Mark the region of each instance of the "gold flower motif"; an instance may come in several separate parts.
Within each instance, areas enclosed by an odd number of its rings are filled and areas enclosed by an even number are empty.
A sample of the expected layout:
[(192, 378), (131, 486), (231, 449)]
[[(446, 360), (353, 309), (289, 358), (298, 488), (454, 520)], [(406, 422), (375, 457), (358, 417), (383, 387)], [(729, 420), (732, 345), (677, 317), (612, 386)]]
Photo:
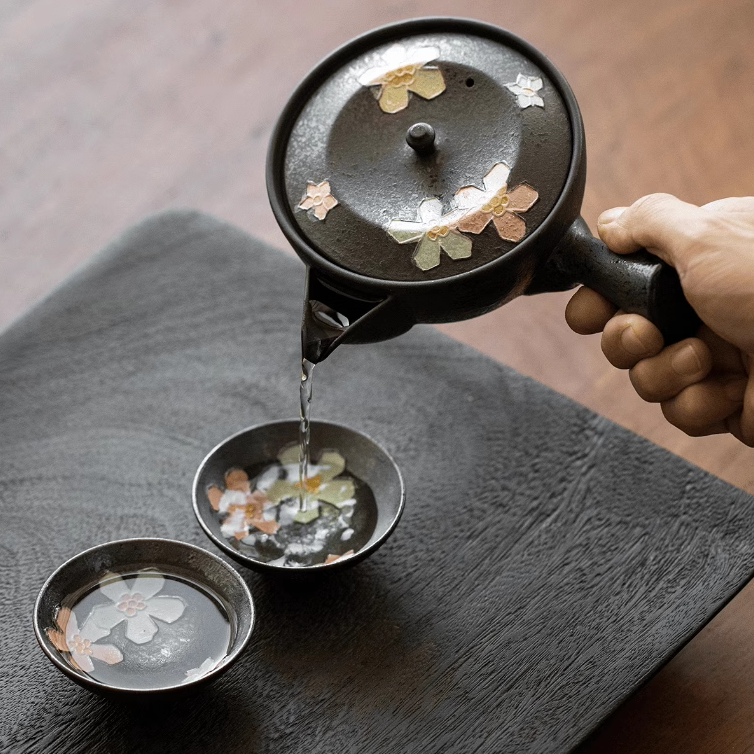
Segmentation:
[(307, 211), (312, 210), (309, 215), (314, 217), (318, 220), (324, 220), (330, 210), (334, 208), (340, 202), (332, 195), (329, 181), (324, 181), (318, 184), (308, 183), (306, 190), (301, 202), (298, 206), (299, 208)]
[[(304, 480), (306, 496), (304, 509), (296, 514), (294, 520), (299, 523), (309, 523), (319, 517), (321, 512), (321, 503), (325, 503), (338, 509), (355, 498), (355, 486), (352, 479), (338, 476), (345, 471), (346, 463), (344, 457), (335, 451), (324, 451), (316, 464), (311, 465), (309, 471), (313, 473)], [(266, 492), (267, 498), (277, 505), (286, 499), (298, 499), (302, 488), (299, 481), (293, 482), (289, 478), (275, 481)], [(294, 445), (282, 450), (277, 459), (283, 467), (287, 467), (294, 474), (298, 473), (299, 453), (299, 445)]]
[(507, 184), (510, 169), (506, 163), (500, 162), (493, 166), (483, 179), (484, 191), (474, 186), (467, 186), (460, 189), (455, 194), (457, 206), (467, 212), (458, 223), (459, 230), (476, 234), (480, 233), (490, 222), (494, 224), (499, 236), (506, 241), (519, 242), (526, 234), (526, 223), (519, 215), (531, 208), (538, 198), (538, 192), (527, 184), (523, 183), (509, 191)]
[(409, 103), (409, 91), (414, 93), (425, 99), (433, 99), (443, 92), (446, 87), (441, 71), (435, 67), (427, 67), (427, 63), (439, 57), (440, 51), (435, 47), (421, 47), (407, 53), (403, 46), (396, 44), (391, 47), (382, 55), (383, 65), (372, 68), (363, 73), (358, 80), (361, 85), (371, 87), (379, 87), (375, 92), (380, 108), (387, 113), (396, 113), (406, 108)]

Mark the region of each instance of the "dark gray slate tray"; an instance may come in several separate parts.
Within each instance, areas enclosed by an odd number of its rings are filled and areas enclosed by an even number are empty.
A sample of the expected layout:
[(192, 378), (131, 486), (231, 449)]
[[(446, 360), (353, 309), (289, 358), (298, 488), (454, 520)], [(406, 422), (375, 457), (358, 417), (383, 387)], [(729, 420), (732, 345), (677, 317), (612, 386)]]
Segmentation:
[(149, 535), (183, 539), (212, 549), (193, 518), (189, 496), (194, 472), (205, 453), (225, 436), (253, 423), (296, 415), (302, 275), (301, 264), (212, 218), (192, 212), (170, 212), (130, 230), (0, 338), (0, 606), (4, 618), (0, 632), (0, 749), (4, 752), (73, 752), (404, 753), (564, 752), (571, 748), (674, 653), (746, 582), (754, 565), (752, 498), (555, 393), (426, 328), (382, 345), (344, 348), (321, 366), (315, 380), (314, 415), (364, 429), (392, 452), (406, 474), (407, 512), (390, 542), (369, 561), (317, 585), (294, 586), (246, 573), (259, 609), (258, 629), (246, 654), (218, 684), (192, 698), (135, 710), (91, 695), (62, 677), (39, 651), (31, 629), (32, 602), (45, 578), (61, 561), (94, 544), (121, 537)]

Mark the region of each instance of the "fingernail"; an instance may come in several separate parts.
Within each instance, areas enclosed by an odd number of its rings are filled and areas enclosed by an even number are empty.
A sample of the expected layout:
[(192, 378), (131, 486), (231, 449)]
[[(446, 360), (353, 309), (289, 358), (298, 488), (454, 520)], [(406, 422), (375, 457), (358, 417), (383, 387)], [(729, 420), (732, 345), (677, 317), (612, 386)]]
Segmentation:
[(724, 384), (724, 391), (726, 396), (731, 402), (738, 403), (742, 403), (743, 401), (747, 386), (748, 380), (745, 378), (734, 378)]
[(702, 365), (694, 347), (690, 344), (685, 346), (673, 355), (671, 361), (671, 365), (674, 371), (680, 375), (689, 376), (699, 373), (702, 369)]
[(599, 226), (606, 226), (618, 219), (622, 215), (626, 208), (627, 207), (617, 207), (605, 211), (600, 215), (597, 222)]
[(628, 352), (633, 355), (638, 356), (648, 353), (649, 349), (647, 345), (643, 342), (638, 333), (632, 325), (628, 325), (621, 333), (620, 339), (622, 347)]

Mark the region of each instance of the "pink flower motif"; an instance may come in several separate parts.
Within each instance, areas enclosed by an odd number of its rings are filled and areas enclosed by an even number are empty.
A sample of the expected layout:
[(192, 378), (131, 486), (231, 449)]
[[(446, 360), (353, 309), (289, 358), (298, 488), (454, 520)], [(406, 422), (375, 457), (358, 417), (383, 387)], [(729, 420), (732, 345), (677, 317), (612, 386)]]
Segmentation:
[(455, 192), (456, 205), (467, 212), (457, 226), (460, 231), (478, 234), (492, 221), (500, 237), (506, 241), (519, 242), (526, 234), (526, 223), (519, 215), (531, 208), (538, 198), (538, 192), (526, 183), (521, 184), (512, 190), (508, 189), (507, 180), (511, 169), (505, 162), (495, 164), (483, 179), (484, 190), (480, 189), (475, 186), (466, 186)]
[(340, 202), (332, 195), (330, 185), (328, 181), (324, 181), (318, 184), (308, 183), (306, 191), (302, 200), (298, 207), (306, 211), (313, 210), (309, 214), (314, 216), (317, 220), (323, 221), (326, 217), (328, 212)]
[(70, 654), (69, 661), (73, 667), (87, 673), (91, 673), (94, 669), (93, 658), (109, 664), (117, 664), (123, 660), (123, 656), (119, 649), (112, 645), (102, 645), (94, 643), (110, 632), (99, 628), (88, 618), (80, 630), (75, 614), (68, 608), (60, 608), (55, 620), (60, 630), (52, 629), (47, 629), (48, 638), (58, 651)]

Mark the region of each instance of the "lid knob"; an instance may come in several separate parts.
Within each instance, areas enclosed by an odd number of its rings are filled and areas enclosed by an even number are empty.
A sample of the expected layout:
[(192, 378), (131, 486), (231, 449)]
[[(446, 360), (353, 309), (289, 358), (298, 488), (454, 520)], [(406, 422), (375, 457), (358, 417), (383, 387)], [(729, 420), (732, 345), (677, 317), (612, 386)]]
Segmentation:
[(435, 140), (436, 134), (434, 128), (429, 124), (422, 122), (418, 122), (409, 127), (406, 134), (406, 141), (411, 148), (420, 156), (425, 156), (431, 154), (435, 148)]

